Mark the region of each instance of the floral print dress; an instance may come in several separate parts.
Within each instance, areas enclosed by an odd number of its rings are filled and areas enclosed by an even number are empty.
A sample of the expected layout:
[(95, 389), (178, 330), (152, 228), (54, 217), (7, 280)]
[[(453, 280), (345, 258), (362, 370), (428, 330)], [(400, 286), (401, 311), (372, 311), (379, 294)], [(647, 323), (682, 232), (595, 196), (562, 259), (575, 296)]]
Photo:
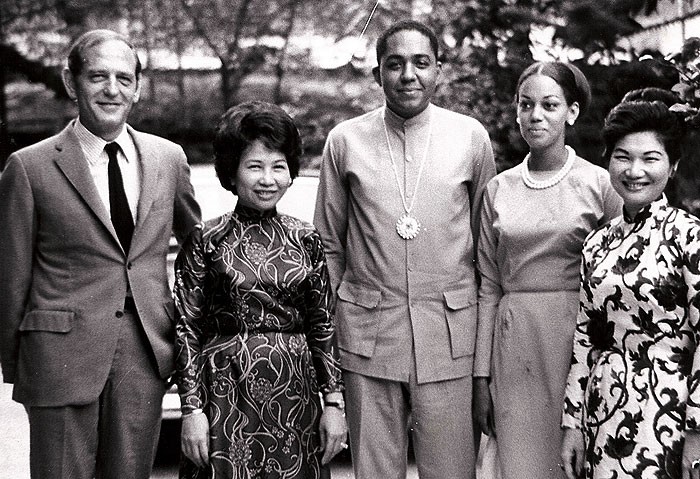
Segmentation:
[(234, 212), (204, 223), (191, 233), (176, 261), (175, 293), (177, 317), (176, 331), (177, 381), (184, 413), (202, 408), (210, 421), (210, 466), (200, 470), (184, 458), (180, 478), (220, 478), (313, 479), (321, 476), (319, 436), (320, 394), (343, 390), (331, 313), (331, 294), (325, 258), (320, 238), (311, 225), (274, 211), (262, 212), (238, 205)]
[(584, 244), (579, 314), (571, 370), (568, 378), (562, 426), (583, 429), (585, 445), (585, 478), (681, 478), (681, 458), (684, 441), (684, 430), (700, 430), (700, 393), (698, 389), (700, 354), (697, 349), (700, 297), (700, 220), (670, 205), (663, 197), (640, 211), (635, 218), (620, 217), (592, 233)]

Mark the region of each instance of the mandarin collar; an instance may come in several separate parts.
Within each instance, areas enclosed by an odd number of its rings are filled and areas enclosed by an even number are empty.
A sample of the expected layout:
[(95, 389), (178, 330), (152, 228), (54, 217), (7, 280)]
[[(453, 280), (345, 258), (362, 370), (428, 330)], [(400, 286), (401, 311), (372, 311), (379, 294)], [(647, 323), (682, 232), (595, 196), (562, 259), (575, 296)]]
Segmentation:
[(668, 201), (664, 193), (658, 199), (645, 206), (637, 212), (635, 216), (631, 217), (623, 207), (623, 217), (625, 222), (629, 224), (640, 224), (657, 214), (663, 208), (668, 205)]
[(398, 115), (385, 105), (384, 110), (384, 119), (387, 125), (393, 129), (401, 130), (402, 129), (416, 126), (420, 127), (429, 125), (431, 115), (431, 111), (434, 107), (430, 102), (427, 107), (420, 113), (412, 118), (406, 119)]
[(276, 207), (269, 210), (260, 210), (244, 205), (237, 201), (234, 211), (239, 218), (244, 221), (258, 221), (264, 219), (275, 217), (277, 213)]

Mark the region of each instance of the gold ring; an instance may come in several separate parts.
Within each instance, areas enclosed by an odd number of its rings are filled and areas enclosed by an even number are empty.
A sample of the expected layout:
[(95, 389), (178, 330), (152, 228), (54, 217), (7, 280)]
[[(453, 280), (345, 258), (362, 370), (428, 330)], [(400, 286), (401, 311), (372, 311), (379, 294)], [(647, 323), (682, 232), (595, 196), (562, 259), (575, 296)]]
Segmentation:
[(694, 469), (696, 469), (700, 468), (700, 459), (696, 459), (691, 463), (691, 467)]
[(340, 444), (343, 449), (347, 449), (348, 448), (348, 444), (343, 442)]

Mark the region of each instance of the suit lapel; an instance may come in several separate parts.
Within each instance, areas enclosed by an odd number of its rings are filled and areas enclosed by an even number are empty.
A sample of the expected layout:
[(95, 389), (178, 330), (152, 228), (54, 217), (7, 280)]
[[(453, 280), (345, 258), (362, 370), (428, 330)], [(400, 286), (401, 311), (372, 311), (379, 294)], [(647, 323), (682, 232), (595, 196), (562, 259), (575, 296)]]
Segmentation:
[(55, 163), (99, 220), (109, 231), (119, 245), (117, 236), (106, 208), (100, 197), (90, 172), (88, 163), (76, 137), (72, 132), (73, 122), (60, 133), (56, 143), (57, 156)]

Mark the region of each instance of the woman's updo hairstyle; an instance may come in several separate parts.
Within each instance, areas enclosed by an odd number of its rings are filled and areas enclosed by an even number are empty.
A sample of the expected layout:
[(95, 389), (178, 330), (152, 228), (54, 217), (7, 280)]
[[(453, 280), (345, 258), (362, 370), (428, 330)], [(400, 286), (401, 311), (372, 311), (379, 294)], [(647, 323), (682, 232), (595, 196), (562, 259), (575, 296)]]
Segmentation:
[(646, 88), (638, 90), (634, 90), (625, 95), (622, 102), (613, 108), (606, 117), (602, 133), (605, 145), (604, 158), (608, 162), (616, 145), (623, 137), (633, 133), (652, 131), (664, 147), (672, 165), (677, 164), (682, 155), (683, 141), (685, 134), (685, 125), (681, 116), (669, 110), (670, 106), (678, 101), (673, 93), (659, 88)]
[(580, 69), (571, 64), (559, 62), (536, 62), (527, 67), (520, 76), (516, 88), (516, 93), (515, 98), (517, 103), (521, 84), (530, 77), (536, 75), (543, 75), (552, 78), (563, 90), (567, 105), (577, 102), (579, 107), (579, 111), (581, 115), (586, 111), (591, 102), (591, 91), (589, 83), (585, 76)]
[(647, 87), (645, 88), (635, 89), (628, 92), (624, 95), (620, 103), (623, 103), (633, 101), (645, 101), (650, 102), (657, 101), (661, 101), (669, 107), (679, 102), (678, 96), (673, 92), (662, 88), (654, 87)]
[(283, 109), (276, 105), (260, 101), (249, 101), (232, 107), (222, 115), (216, 128), (213, 142), (215, 171), (222, 187), (237, 195), (237, 191), (233, 180), (236, 176), (242, 155), (255, 141), (259, 141), (269, 149), (281, 152), (285, 157), (292, 180), (298, 176), (302, 151), (302, 142), (298, 131), (292, 119)]

